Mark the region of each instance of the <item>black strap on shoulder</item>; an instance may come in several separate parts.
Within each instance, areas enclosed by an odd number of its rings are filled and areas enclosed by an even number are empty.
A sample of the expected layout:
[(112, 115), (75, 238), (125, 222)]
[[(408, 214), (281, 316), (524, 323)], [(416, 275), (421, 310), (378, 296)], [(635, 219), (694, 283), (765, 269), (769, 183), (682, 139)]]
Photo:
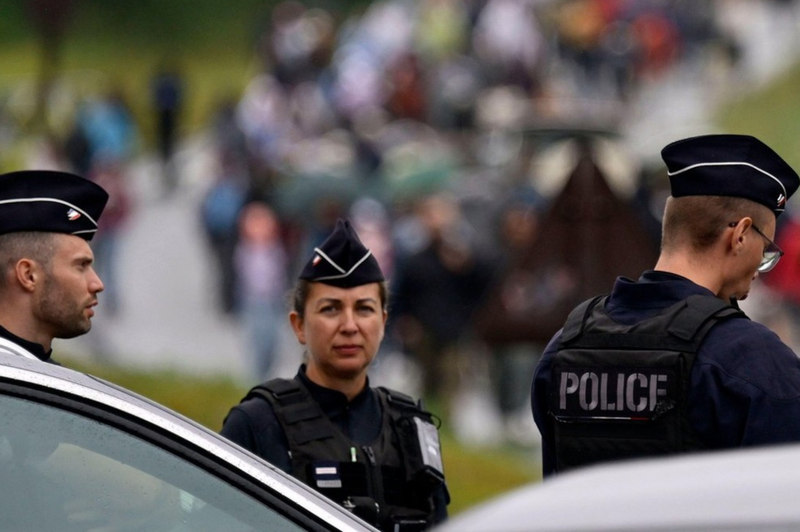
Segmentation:
[(603, 305), (608, 295), (600, 295), (587, 300), (583, 302), (571, 311), (564, 326), (561, 336), (561, 342), (564, 343), (569, 341), (581, 334), (587, 317), (591, 313), (595, 306), (602, 301)]
[(706, 335), (715, 324), (731, 318), (747, 317), (741, 310), (711, 295), (694, 295), (678, 303), (651, 319), (635, 326), (625, 326), (614, 322), (607, 317), (603, 318), (614, 330), (606, 330), (599, 334), (584, 334), (588, 321), (599, 313), (605, 303), (607, 296), (599, 296), (583, 302), (570, 313), (561, 336), (560, 348), (570, 347), (612, 349), (626, 349), (637, 348), (648, 349), (689, 350), (696, 351)]
[(259, 397), (269, 402), (287, 434), (291, 431), (299, 444), (311, 441), (332, 437), (333, 434), (329, 423), (325, 422), (323, 411), (301, 384), (293, 379), (273, 379), (257, 386), (250, 390), (245, 399)]
[(383, 387), (374, 388), (381, 399), (382, 404), (384, 404), (388, 410), (390, 415), (396, 422), (402, 418), (406, 418), (416, 416), (435, 425), (438, 430), (441, 425), (441, 419), (428, 411), (423, 406), (421, 401), (416, 401), (410, 396), (401, 392)]
[(376, 390), (381, 394), (386, 397), (388, 403), (401, 408), (410, 408), (420, 410), (418, 403), (410, 396), (401, 392), (389, 389), (385, 387), (377, 387)]
[(718, 298), (713, 296), (693, 295), (685, 300), (685, 305), (674, 317), (668, 328), (669, 333), (683, 340), (692, 341), (700, 330), (704, 328), (713, 317), (718, 321), (731, 318), (747, 317), (742, 311)]
[(390, 408), (400, 413), (408, 414), (410, 410), (417, 414), (421, 414), (427, 417), (432, 415), (422, 407), (421, 402), (416, 401), (410, 396), (401, 392), (383, 387), (377, 387), (376, 390)]

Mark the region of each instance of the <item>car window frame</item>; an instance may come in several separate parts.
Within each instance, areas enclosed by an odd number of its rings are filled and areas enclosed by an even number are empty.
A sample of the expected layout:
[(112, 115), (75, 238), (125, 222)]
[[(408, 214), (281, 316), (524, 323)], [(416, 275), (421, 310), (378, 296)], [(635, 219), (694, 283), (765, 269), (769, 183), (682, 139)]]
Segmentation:
[[(254, 477), (247, 471), (216, 454), (142, 417), (103, 402), (63, 388), (74, 386), (125, 402), (136, 409), (143, 409), (164, 421), (175, 424), (172, 418), (191, 427), (180, 427), (184, 430), (194, 430), (203, 440), (227, 454), (246, 453), (267, 466), (275, 476), (283, 477), (299, 495), (312, 502), (311, 507), (321, 509), (327, 513), (340, 513), (344, 511), (339, 506), (260, 459), (210, 431), (197, 423), (152, 401), (106, 381), (89, 375), (81, 375), (112, 389), (112, 393), (89, 386), (85, 383), (69, 382), (59, 377), (34, 373), (35, 378), (22, 380), (0, 375), (0, 394), (28, 400), (75, 414), (107, 425), (155, 446), (198, 467), (222, 481), (245, 493), (304, 529), (323, 532), (335, 530), (374, 530), (365, 524), (361, 529), (357, 526), (339, 527), (275, 489), (271, 490), (261, 484), (265, 484), (270, 488), (277, 488), (279, 480), (267, 482)], [(52, 387), (54, 382), (65, 383), (63, 387)], [(19, 371), (29, 371), (22, 368), (10, 368)], [(134, 400), (126, 402), (126, 396)]]

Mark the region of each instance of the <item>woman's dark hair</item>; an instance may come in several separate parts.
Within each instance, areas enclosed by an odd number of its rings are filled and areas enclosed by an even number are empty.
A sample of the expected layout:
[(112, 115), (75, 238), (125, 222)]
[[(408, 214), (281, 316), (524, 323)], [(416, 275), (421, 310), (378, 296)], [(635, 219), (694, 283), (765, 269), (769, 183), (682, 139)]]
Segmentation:
[[(314, 282), (303, 279), (299, 279), (296, 283), (290, 295), (291, 302), (289, 307), (294, 311), (302, 318), (304, 318), (305, 305), (307, 301), (311, 284)], [(381, 306), (384, 311), (388, 310), (389, 287), (387, 281), (378, 282), (379, 288), (379, 294)]]

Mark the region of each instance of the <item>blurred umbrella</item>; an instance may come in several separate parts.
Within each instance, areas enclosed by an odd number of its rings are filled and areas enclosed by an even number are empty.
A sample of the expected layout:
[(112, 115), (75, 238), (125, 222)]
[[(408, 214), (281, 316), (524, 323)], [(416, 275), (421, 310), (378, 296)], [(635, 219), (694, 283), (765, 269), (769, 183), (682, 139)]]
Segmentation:
[(454, 156), (446, 149), (442, 149), (441, 145), (431, 144), (422, 140), (416, 140), (393, 147), (385, 153), (382, 167), (383, 183), (382, 197), (388, 202), (409, 200), (434, 193), (448, 186), (457, 167), (457, 162)]
[(275, 192), (275, 208), (282, 215), (292, 218), (301, 219), (313, 215), (319, 205), (324, 202), (338, 202), (347, 206), (359, 193), (359, 184), (356, 179), (322, 174), (304, 175), (298, 174), (286, 176), (278, 183)]
[(451, 164), (441, 164), (418, 168), (401, 175), (395, 175), (388, 179), (383, 191), (386, 201), (403, 201), (429, 195), (446, 188), (455, 169)]

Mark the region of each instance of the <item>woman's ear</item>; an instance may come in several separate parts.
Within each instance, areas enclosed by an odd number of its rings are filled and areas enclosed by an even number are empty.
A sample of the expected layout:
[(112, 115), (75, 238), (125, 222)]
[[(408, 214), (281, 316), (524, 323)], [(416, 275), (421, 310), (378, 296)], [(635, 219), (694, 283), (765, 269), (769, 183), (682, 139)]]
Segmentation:
[(303, 325), (304, 325), (303, 319), (297, 311), (290, 311), (289, 318), (292, 329), (298, 340), (300, 344), (305, 345), (306, 343), (305, 333)]

